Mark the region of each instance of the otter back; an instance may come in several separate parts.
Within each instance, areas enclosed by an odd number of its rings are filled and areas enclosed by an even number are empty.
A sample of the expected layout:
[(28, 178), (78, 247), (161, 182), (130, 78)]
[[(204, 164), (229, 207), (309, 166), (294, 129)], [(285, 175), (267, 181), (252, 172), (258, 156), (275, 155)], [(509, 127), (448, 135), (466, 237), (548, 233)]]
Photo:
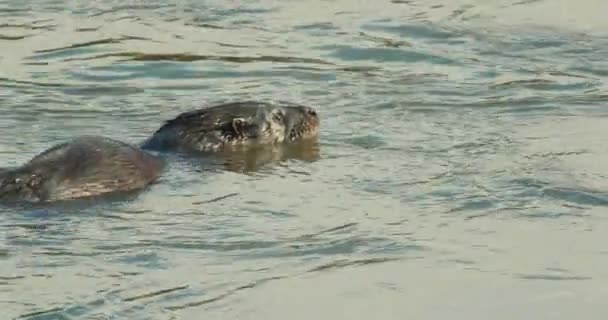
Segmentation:
[(71, 141), (57, 145), (32, 158), (29, 162), (18, 168), (0, 173), (0, 199), (12, 201), (28, 201), (35, 202), (65, 200), (102, 195), (108, 193), (131, 191), (143, 188), (157, 179), (164, 165), (164, 161), (146, 152), (128, 144), (108, 138), (96, 136), (82, 136)]
[(219, 151), (226, 144), (239, 141), (245, 137), (235, 129), (234, 122), (235, 119), (250, 119), (255, 116), (258, 108), (268, 105), (260, 102), (246, 101), (225, 104), (183, 112), (172, 119), (168, 120), (141, 146), (146, 149), (161, 150), (208, 151)]

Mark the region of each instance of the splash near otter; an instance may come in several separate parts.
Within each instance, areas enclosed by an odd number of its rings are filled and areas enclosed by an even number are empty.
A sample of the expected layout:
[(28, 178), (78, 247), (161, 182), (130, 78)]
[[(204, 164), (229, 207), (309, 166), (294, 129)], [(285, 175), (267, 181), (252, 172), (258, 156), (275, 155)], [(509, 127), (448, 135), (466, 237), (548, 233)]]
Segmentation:
[(59, 144), (50, 148), (38, 155), (22, 166), (10, 169), (0, 170), (0, 201), (7, 202), (48, 202), (98, 196), (112, 193), (133, 191), (144, 188), (158, 178), (164, 166), (164, 161), (132, 145), (108, 138), (97, 136), (81, 136), (71, 141)]
[(211, 107), (185, 112), (166, 122), (141, 146), (147, 149), (210, 152), (216, 152), (228, 149), (283, 143), (292, 143), (302, 139), (316, 137), (320, 123), (318, 112), (312, 107), (288, 103), (274, 103), (251, 101), (243, 101), (216, 105)]

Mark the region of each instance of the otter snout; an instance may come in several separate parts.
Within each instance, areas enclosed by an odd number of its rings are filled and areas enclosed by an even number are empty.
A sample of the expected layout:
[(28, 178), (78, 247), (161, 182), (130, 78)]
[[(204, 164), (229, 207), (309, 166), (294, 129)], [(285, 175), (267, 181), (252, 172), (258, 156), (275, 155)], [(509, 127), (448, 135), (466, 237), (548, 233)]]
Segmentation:
[(320, 121), (320, 118), (317, 110), (311, 107), (305, 107), (304, 114), (305, 112), (306, 122), (314, 126), (318, 126)]

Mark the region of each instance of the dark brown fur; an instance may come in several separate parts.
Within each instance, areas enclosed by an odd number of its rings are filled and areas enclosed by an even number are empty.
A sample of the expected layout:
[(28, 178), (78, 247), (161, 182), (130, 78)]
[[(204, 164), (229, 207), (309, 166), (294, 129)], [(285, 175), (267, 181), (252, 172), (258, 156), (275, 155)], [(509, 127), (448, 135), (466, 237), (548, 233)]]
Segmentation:
[(64, 200), (97, 196), (109, 193), (132, 191), (140, 189), (148, 185), (157, 179), (164, 165), (164, 161), (132, 145), (108, 138), (96, 136), (82, 136), (71, 141), (57, 145), (32, 158), (29, 162), (20, 167), (0, 172), (0, 199), (4, 201), (19, 201), (40, 202)]
[(167, 121), (144, 143), (143, 147), (151, 149), (187, 150), (192, 151), (219, 151), (228, 146), (236, 147), (278, 142), (282, 142), (287, 140), (292, 142), (300, 138), (316, 135), (319, 123), (317, 112), (311, 107), (287, 103), (276, 104), (253, 101), (243, 101), (223, 104), (182, 113), (172, 119)]

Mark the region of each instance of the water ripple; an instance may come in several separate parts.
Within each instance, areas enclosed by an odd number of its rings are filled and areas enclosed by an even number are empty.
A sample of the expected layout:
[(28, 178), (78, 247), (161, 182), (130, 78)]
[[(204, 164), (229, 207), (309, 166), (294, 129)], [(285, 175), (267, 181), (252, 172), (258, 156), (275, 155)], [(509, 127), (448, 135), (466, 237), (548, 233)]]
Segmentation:
[[(410, 316), (444, 318), (455, 310), (472, 318), (491, 318), (499, 308), (506, 318), (545, 316), (559, 309), (562, 317), (600, 314), (604, 293), (600, 287), (604, 271), (595, 267), (608, 258), (603, 249), (604, 209), (608, 205), (605, 137), (608, 40), (602, 4), (586, 1), (568, 8), (568, 17), (546, 14), (564, 9), (549, 1), (464, 2), (403, 0), (385, 2), (321, 1), (284, 3), (256, 0), (236, 4), (219, 1), (148, 2), (33, 0), (0, 2), (0, 104), (0, 155), (5, 167), (15, 167), (54, 143), (82, 134), (100, 134), (139, 144), (166, 120), (184, 111), (221, 102), (249, 99), (298, 102), (316, 107), (322, 117), (319, 142), (265, 152), (193, 160), (165, 154), (171, 164), (158, 183), (144, 192), (106, 201), (38, 206), (1, 206), (0, 211), (0, 289), (7, 298), (0, 302), (5, 318), (42, 319), (103, 318), (158, 319), (221, 314), (220, 318), (288, 318), (294, 315), (293, 301), (306, 301), (319, 307), (306, 309), (303, 318), (328, 317), (334, 305), (367, 306), (381, 318)], [(439, 300), (453, 303), (450, 308), (425, 308)]]

